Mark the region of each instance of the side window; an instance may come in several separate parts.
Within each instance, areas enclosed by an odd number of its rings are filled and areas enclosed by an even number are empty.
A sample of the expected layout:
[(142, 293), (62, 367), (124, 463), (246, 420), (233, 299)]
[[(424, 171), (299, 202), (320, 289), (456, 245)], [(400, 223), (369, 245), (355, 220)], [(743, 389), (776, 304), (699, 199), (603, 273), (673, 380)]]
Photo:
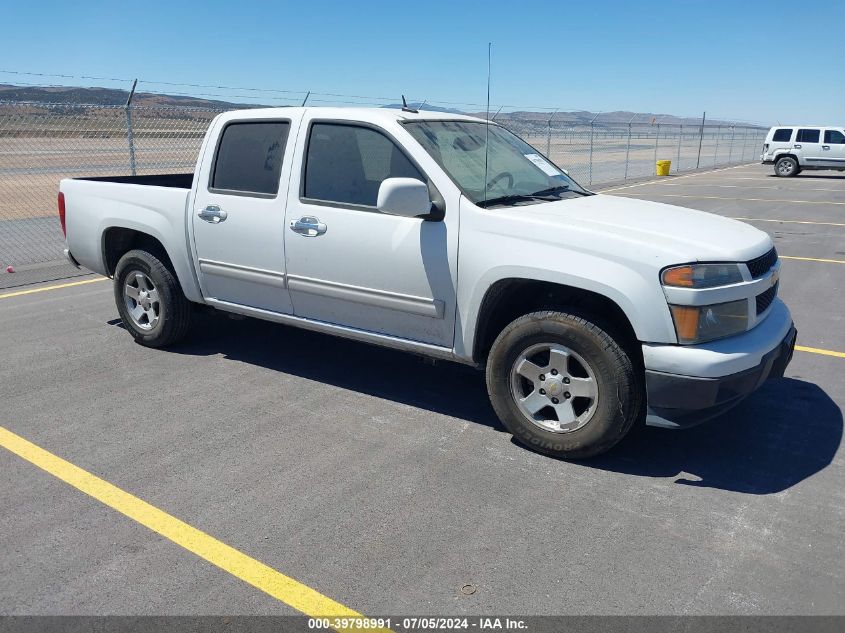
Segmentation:
[(791, 138), (793, 129), (789, 128), (783, 128), (775, 130), (772, 140), (774, 142), (789, 142)]
[(370, 128), (352, 125), (329, 123), (314, 123), (311, 128), (307, 149), (303, 193), (303, 197), (317, 200), (376, 207), (378, 190), (382, 181), (391, 177), (407, 177), (425, 181), (425, 179), (399, 148), (385, 135)]
[(274, 195), (278, 193), (282, 159), (290, 127), (290, 122), (248, 122), (230, 123), (224, 128), (219, 144), (209, 186), (210, 190), (251, 194)]
[(816, 129), (799, 129), (797, 135), (796, 142), (811, 143), (818, 143), (820, 139), (820, 130)]
[(826, 130), (824, 134), (824, 144), (845, 144), (845, 134), (837, 130)]

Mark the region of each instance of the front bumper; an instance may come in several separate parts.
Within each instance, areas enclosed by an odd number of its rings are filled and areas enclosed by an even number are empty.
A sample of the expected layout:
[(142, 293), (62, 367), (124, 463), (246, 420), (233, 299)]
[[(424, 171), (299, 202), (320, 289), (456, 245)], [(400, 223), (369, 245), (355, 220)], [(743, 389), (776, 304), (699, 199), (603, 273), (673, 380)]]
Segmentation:
[[(646, 353), (646, 385), (648, 404), (647, 425), (675, 428), (692, 426), (717, 416), (731, 408), (762, 385), (767, 379), (781, 377), (792, 357), (796, 339), (796, 331), (787, 308), (781, 302), (768, 318), (755, 329), (743, 335), (704, 346), (675, 346), (675, 350), (665, 349), (664, 353), (673, 353), (673, 370), (667, 372), (665, 367), (655, 367), (655, 362), (650, 363)], [(682, 369), (682, 359), (687, 354), (698, 371), (682, 372), (674, 369)], [(702, 359), (710, 359), (707, 372), (701, 363)], [(719, 376), (718, 366), (732, 370)]]

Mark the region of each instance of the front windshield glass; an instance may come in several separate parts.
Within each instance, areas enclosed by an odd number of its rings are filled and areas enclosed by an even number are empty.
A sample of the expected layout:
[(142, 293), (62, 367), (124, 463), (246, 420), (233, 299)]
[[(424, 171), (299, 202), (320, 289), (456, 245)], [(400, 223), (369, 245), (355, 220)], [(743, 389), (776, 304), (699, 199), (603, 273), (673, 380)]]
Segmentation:
[[(529, 145), (507, 130), (495, 124), (488, 125), (483, 122), (452, 120), (406, 121), (406, 129), (448, 174), (470, 200), (480, 206), (527, 204), (566, 197), (572, 194), (586, 195), (586, 191)], [(485, 152), (485, 141), (489, 143)]]

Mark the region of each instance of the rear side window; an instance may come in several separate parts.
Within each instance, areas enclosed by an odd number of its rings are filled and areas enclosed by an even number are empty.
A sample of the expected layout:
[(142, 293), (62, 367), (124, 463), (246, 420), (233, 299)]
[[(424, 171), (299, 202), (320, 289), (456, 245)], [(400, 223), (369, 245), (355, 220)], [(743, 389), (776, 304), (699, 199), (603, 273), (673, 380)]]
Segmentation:
[(816, 129), (799, 129), (797, 137), (796, 142), (811, 143), (818, 143), (820, 139), (820, 130)]
[(278, 191), (283, 155), (290, 128), (290, 122), (246, 122), (232, 123), (226, 126), (220, 139), (209, 188), (217, 191), (275, 196)]
[(791, 138), (793, 129), (789, 128), (783, 128), (775, 130), (772, 140), (774, 142), (789, 142)]
[(845, 144), (845, 134), (837, 130), (826, 130), (824, 136), (824, 142), (827, 144)]
[(308, 143), (303, 192), (304, 198), (356, 205), (376, 207), (379, 186), (383, 180), (392, 177), (414, 178), (426, 182), (424, 178), (401, 150), (385, 135), (371, 128), (352, 125), (329, 123), (315, 123), (311, 129)]

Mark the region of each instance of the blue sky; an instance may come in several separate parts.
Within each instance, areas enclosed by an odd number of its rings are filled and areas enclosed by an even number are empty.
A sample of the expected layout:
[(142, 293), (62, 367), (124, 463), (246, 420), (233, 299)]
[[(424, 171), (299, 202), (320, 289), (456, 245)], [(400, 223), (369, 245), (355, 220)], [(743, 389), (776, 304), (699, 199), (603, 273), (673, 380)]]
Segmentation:
[[(461, 1), (323, 2), (317, 0), (263, 2), (222, 0), (125, 3), (111, 2), (6, 2), (0, 23), (0, 70), (123, 78), (389, 97), (403, 93), (420, 100), (483, 103), (486, 95), (487, 41), (493, 41), (493, 104), (601, 111), (626, 110), (698, 115), (761, 122), (845, 123), (845, 0), (794, 3), (777, 0), (670, 0), (646, 2)], [(0, 73), (0, 82), (122, 86), (119, 82), (33, 77)], [(245, 92), (178, 87), (147, 83), (139, 88), (159, 91), (238, 95)], [(267, 103), (285, 103), (286, 93), (254, 93)]]

